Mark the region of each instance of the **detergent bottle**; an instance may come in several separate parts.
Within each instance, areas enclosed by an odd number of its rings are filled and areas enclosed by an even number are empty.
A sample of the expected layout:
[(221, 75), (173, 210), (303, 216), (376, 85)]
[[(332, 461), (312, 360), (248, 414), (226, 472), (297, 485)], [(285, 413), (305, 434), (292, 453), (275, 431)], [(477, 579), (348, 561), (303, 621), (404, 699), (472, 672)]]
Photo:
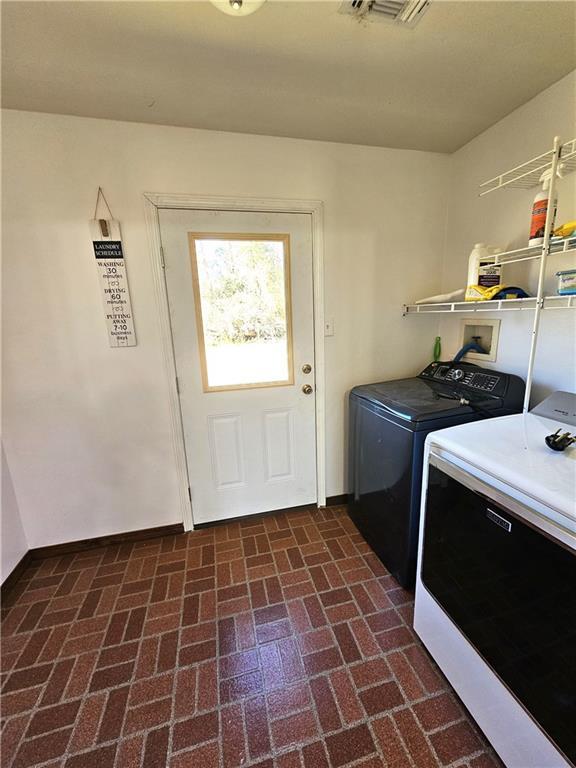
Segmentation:
[(469, 257), (467, 286), (471, 286), (480, 285), (484, 287), (491, 287), (501, 282), (501, 266), (497, 262), (497, 255), (501, 252), (500, 248), (489, 247), (484, 243), (476, 243)]
[(556, 195), (554, 200), (550, 201), (549, 190), (552, 173), (551, 168), (542, 173), (540, 180), (543, 185), (542, 190), (535, 196), (533, 204), (531, 220), (529, 246), (533, 246), (542, 245), (544, 241), (544, 234), (547, 216), (549, 207), (552, 206), (552, 229), (556, 215), (557, 199)]

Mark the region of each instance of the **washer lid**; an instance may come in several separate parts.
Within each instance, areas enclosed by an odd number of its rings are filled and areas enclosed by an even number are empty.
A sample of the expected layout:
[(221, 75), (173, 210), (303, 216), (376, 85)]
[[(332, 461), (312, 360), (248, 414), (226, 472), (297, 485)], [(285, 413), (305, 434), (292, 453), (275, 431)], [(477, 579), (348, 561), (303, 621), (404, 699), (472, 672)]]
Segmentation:
[(380, 406), (398, 417), (413, 422), (430, 421), (455, 415), (461, 416), (474, 411), (468, 406), (461, 405), (458, 400), (440, 396), (438, 392), (449, 393), (449, 389), (435, 383), (426, 381), (419, 378), (409, 378), (358, 386), (351, 390), (356, 396)]

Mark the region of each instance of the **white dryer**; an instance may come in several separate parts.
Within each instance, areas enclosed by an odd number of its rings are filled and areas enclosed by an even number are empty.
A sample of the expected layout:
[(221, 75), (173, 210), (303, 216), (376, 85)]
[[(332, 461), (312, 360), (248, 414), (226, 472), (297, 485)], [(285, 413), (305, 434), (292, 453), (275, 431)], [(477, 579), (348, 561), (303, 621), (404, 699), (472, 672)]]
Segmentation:
[(576, 431), (576, 395), (557, 393), (533, 412), (470, 423), (431, 433), (426, 440), (414, 628), (508, 768), (562, 768), (576, 763), (576, 446), (557, 453), (546, 446), (545, 437), (558, 429)]

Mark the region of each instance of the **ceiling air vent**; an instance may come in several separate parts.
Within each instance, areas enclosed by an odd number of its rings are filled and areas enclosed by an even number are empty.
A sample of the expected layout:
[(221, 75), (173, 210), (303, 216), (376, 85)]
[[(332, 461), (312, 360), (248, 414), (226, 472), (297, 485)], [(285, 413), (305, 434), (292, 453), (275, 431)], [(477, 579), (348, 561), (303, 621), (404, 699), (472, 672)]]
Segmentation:
[(345, 0), (340, 7), (340, 12), (359, 18), (371, 20), (387, 20), (413, 28), (419, 21), (430, 4), (430, 0)]

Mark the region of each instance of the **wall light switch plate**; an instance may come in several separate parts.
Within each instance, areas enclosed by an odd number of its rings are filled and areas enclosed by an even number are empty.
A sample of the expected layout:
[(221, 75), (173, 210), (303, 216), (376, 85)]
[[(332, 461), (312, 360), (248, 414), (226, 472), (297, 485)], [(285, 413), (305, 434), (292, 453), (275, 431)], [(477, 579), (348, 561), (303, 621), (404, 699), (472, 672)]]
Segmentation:
[(334, 336), (334, 322), (333, 318), (328, 318), (330, 319), (325, 319), (324, 326), (324, 333), (325, 337), (329, 337)]

